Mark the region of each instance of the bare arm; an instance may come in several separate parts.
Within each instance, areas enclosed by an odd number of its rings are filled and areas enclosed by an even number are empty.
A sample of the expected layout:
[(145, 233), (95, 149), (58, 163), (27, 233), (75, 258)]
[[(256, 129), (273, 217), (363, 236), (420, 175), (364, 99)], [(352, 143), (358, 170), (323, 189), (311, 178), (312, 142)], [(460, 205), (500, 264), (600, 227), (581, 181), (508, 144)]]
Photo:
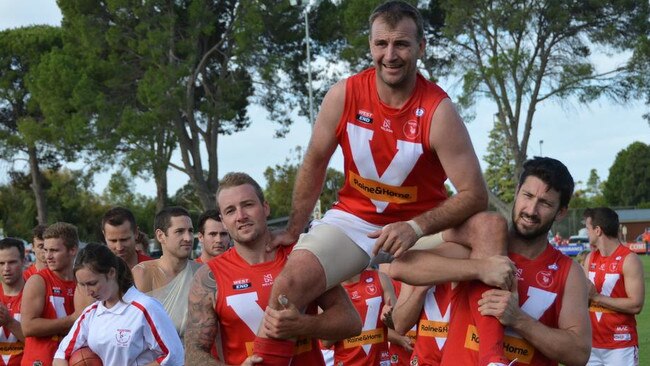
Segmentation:
[(189, 297), (187, 320), (187, 326), (184, 337), (185, 349), (185, 361), (187, 364), (200, 365), (224, 365), (211, 356), (211, 348), (217, 337), (218, 333), (218, 317), (214, 310), (215, 301), (217, 293), (217, 288), (215, 280), (209, 266), (203, 266), (197, 270), (192, 282)]
[(645, 292), (643, 266), (639, 257), (634, 254), (630, 254), (625, 259), (623, 266), (623, 276), (627, 297), (618, 298), (606, 296), (596, 292), (591, 296), (591, 300), (602, 306), (621, 313), (635, 314), (639, 314), (643, 308)]
[[(487, 208), (487, 189), (481, 173), (479, 162), (466, 129), (452, 102), (448, 99), (444, 99), (438, 106), (433, 116), (429, 136), (430, 144), (433, 151), (438, 157), (446, 174), (458, 192), (438, 206), (421, 214), (413, 219), (421, 229), (424, 235), (437, 233), (459, 225), (473, 215)], [(370, 237), (378, 238), (372, 253), (376, 254), (380, 249), (399, 257), (414, 244), (418, 237), (413, 228), (405, 222), (397, 222), (386, 226), (380, 231), (373, 233)]]
[(430, 286), (413, 286), (406, 284), (402, 284), (401, 290), (395, 306), (393, 310), (392, 316), (396, 332), (402, 335), (406, 334), (418, 321), (424, 304), (427, 292)]
[(67, 360), (58, 359), (54, 359), (52, 365), (53, 366), (68, 366), (69, 364)]
[[(577, 263), (573, 263), (565, 285), (561, 310), (558, 321), (558, 328), (551, 328), (532, 318), (519, 308), (517, 292), (511, 293), (501, 290), (490, 290), (485, 292), (479, 303), (479, 309), (483, 315), (491, 315), (496, 316), (504, 326), (510, 326), (541, 352), (548, 357), (568, 366), (579, 365), (585, 365), (589, 358), (591, 347), (591, 326), (587, 308), (587, 291), (586, 280), (581, 268)], [(505, 305), (505, 308), (495, 305), (498, 303)]]
[(8, 309), (4, 304), (0, 302), (0, 326), (4, 327), (10, 331), (19, 341), (24, 342), (25, 338), (23, 334), (20, 322), (13, 317), (10, 313)]
[(292, 196), (292, 207), (286, 231), (277, 233), (274, 238), (274, 245), (294, 243), (307, 224), (316, 202), (321, 192), (325, 179), (328, 163), (337, 146), (336, 129), (344, 109), (345, 93), (345, 79), (334, 85), (325, 96), (315, 123), (310, 143), (297, 175)]
[(293, 304), (287, 304), (283, 310), (275, 310), (268, 306), (265, 312), (265, 317), (263, 323), (264, 330), (268, 336), (283, 339), (301, 337), (307, 337), (338, 340), (361, 334), (362, 323), (359, 315), (344, 289), (339, 285), (327, 291), (316, 300), (323, 312), (317, 315), (302, 314)]
[(135, 287), (140, 291), (144, 293), (150, 292), (152, 290), (152, 286), (150, 278), (147, 274), (147, 272), (143, 264), (138, 264), (132, 268), (132, 273), (134, 281)]
[(43, 337), (66, 334), (76, 319), (76, 314), (74, 313), (65, 317), (56, 319), (46, 319), (41, 317), (45, 304), (45, 282), (41, 276), (37, 275), (33, 275), (28, 280), (24, 287), (21, 305), (21, 324), (24, 337)]
[[(453, 243), (444, 243), (432, 250), (415, 250), (409, 251), (391, 263), (389, 269), (389, 274), (391, 278), (416, 286), (428, 286), (441, 283), (467, 281), (477, 279), (489, 285), (506, 289), (510, 288), (514, 279), (514, 265), (506, 256), (495, 256), (484, 259), (458, 259), (469, 256), (468, 249)], [(417, 271), (412, 270), (417, 267)]]

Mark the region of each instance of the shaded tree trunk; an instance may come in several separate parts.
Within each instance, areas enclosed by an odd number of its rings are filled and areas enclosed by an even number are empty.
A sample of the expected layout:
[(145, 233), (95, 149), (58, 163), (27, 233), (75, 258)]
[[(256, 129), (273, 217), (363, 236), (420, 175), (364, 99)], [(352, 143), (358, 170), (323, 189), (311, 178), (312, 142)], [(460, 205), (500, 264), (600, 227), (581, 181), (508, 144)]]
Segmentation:
[(40, 170), (37, 150), (35, 146), (29, 146), (28, 150), (30, 173), (32, 180), (31, 187), (34, 193), (37, 211), (37, 220), (39, 224), (47, 224), (47, 218), (48, 214), (47, 209), (47, 202), (43, 185), (43, 178)]

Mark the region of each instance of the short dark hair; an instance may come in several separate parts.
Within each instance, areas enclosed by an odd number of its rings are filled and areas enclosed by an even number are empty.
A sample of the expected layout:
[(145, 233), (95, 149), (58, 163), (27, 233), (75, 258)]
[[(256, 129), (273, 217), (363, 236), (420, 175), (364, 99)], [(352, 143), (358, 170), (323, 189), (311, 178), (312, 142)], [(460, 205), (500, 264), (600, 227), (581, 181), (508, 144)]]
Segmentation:
[(170, 206), (164, 208), (156, 214), (154, 221), (154, 232), (159, 229), (160, 230), (167, 234), (167, 231), (171, 225), (171, 218), (176, 217), (185, 216), (190, 217), (189, 212), (185, 208), (178, 206)]
[(126, 222), (130, 222), (132, 232), (136, 233), (137, 227), (135, 217), (132, 212), (128, 209), (123, 207), (113, 207), (106, 212), (102, 218), (101, 227), (102, 233), (107, 223), (113, 226), (117, 226), (121, 225)]
[(221, 223), (221, 219), (219, 213), (216, 209), (209, 209), (201, 214), (198, 221), (198, 231), (202, 234), (204, 234), (205, 224), (206, 223), (208, 219), (211, 219)]
[(24, 260), (25, 256), (25, 249), (23, 241), (15, 238), (9, 237), (5, 238), (0, 240), (0, 250), (7, 249), (14, 247), (17, 248), (18, 251), (20, 255), (21, 260)]
[(64, 244), (67, 249), (71, 249), (79, 246), (79, 239), (77, 229), (77, 227), (71, 224), (63, 222), (58, 222), (49, 226), (45, 231), (43, 235), (44, 239), (58, 238), (63, 240)]
[(119, 298), (121, 299), (124, 294), (134, 283), (132, 273), (130, 269), (123, 260), (115, 255), (107, 246), (96, 243), (89, 243), (80, 251), (75, 260), (73, 270), (75, 274), (80, 269), (85, 267), (95, 273), (107, 275), (111, 268), (115, 269), (116, 279), (119, 290)]
[(517, 188), (519, 189), (525, 181), (527, 177), (532, 176), (536, 177), (543, 181), (550, 189), (554, 189), (560, 193), (560, 207), (564, 208), (568, 207), (574, 188), (574, 181), (566, 166), (558, 160), (547, 157), (534, 157), (524, 163), (523, 168)]
[(265, 202), (264, 194), (262, 189), (260, 185), (249, 175), (245, 173), (241, 172), (230, 172), (223, 177), (219, 183), (219, 186), (216, 193), (217, 203), (218, 207), (218, 197), (221, 191), (227, 188), (236, 187), (247, 184), (251, 185), (254, 189), (256, 194), (260, 200), (261, 204)]
[(607, 207), (597, 207), (595, 208), (588, 208), (584, 211), (583, 218), (591, 218), (591, 225), (594, 227), (600, 227), (604, 234), (609, 237), (614, 238), (618, 238), (619, 226), (619, 218), (617, 213), (613, 210)]
[(417, 32), (416, 34), (418, 43), (424, 38), (424, 23), (421, 13), (412, 5), (403, 1), (388, 1), (379, 5), (374, 9), (369, 18), (369, 26), (371, 30), (374, 21), (378, 18), (383, 19), (389, 26), (393, 28), (397, 26), (397, 24), (405, 18), (409, 18), (413, 20), (417, 28)]
[(47, 229), (47, 225), (39, 224), (32, 229), (32, 238), (36, 238), (40, 240), (44, 240), (43, 235), (46, 229)]

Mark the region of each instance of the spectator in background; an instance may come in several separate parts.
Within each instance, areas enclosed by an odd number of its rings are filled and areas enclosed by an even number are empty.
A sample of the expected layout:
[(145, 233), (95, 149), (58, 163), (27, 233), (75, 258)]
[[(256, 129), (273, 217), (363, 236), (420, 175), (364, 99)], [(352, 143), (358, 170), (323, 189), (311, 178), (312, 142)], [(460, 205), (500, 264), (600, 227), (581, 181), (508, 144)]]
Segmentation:
[(201, 244), (201, 254), (195, 261), (201, 263), (206, 263), (213, 258), (225, 252), (231, 245), (229, 234), (222, 222), (217, 210), (207, 210), (199, 217), (198, 230), (198, 239)]
[(138, 229), (138, 235), (137, 235), (135, 248), (137, 252), (145, 255), (149, 256), (149, 239), (147, 235), (142, 231)]
[(151, 260), (152, 258), (135, 250), (136, 240), (139, 231), (133, 213), (128, 209), (121, 207), (114, 207), (107, 211), (102, 218), (102, 231), (107, 245), (113, 253), (124, 260), (131, 269), (140, 262)]
[(25, 281), (31, 276), (35, 273), (47, 267), (44, 248), (44, 243), (43, 234), (47, 226), (39, 224), (32, 229), (32, 249), (35, 255), (35, 262), (25, 270), (23, 274)]
[(159, 259), (142, 262), (132, 268), (135, 286), (142, 292), (159, 300), (173, 321), (177, 331), (182, 340), (185, 329), (188, 300), (190, 285), (193, 277), (200, 264), (189, 260), (193, 245), (193, 226), (188, 211), (181, 207), (166, 207), (156, 214), (154, 221), (155, 237), (161, 245), (163, 254)]

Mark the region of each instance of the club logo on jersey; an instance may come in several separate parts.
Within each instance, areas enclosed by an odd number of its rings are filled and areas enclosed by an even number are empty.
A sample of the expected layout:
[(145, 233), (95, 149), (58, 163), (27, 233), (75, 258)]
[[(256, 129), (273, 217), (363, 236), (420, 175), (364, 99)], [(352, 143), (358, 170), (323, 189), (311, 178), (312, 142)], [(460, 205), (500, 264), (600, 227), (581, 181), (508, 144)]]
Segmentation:
[(261, 285), (264, 287), (268, 286), (272, 286), (274, 281), (273, 278), (272, 274), (269, 273), (264, 275), (263, 278), (264, 283)]
[(613, 262), (611, 263), (610, 263), (609, 267), (609, 271), (612, 272), (618, 271), (617, 270), (617, 269), (619, 262)]
[(129, 329), (118, 329), (117, 328), (115, 337), (117, 342), (118, 347), (128, 347), (129, 342), (131, 338), (131, 330)]
[(252, 287), (252, 284), (249, 279), (241, 279), (233, 281), (233, 286), (231, 287), (235, 290), (243, 290)]
[(555, 263), (554, 263), (548, 266), (549, 271), (550, 270), (557, 271), (559, 268), (557, 264)]
[(367, 283), (365, 290), (368, 295), (373, 295), (377, 293), (377, 288), (374, 283), (369, 283), (368, 285)]
[(404, 124), (403, 131), (405, 137), (412, 140), (417, 138), (420, 134), (420, 126), (418, 122), (414, 120), (410, 120)]
[(373, 116), (372, 113), (362, 110), (358, 110), (358, 112), (356, 116), (356, 119), (360, 122), (368, 124), (372, 124), (373, 120)]
[(414, 110), (415, 117), (422, 117), (425, 113), (425, 109), (421, 107), (419, 107)]
[(381, 129), (386, 132), (390, 133), (394, 133), (393, 132), (391, 125), (391, 121), (388, 119), (384, 119)]
[(550, 287), (553, 283), (553, 277), (550, 271), (539, 271), (536, 276), (536, 280), (537, 282), (541, 287), (546, 288)]

